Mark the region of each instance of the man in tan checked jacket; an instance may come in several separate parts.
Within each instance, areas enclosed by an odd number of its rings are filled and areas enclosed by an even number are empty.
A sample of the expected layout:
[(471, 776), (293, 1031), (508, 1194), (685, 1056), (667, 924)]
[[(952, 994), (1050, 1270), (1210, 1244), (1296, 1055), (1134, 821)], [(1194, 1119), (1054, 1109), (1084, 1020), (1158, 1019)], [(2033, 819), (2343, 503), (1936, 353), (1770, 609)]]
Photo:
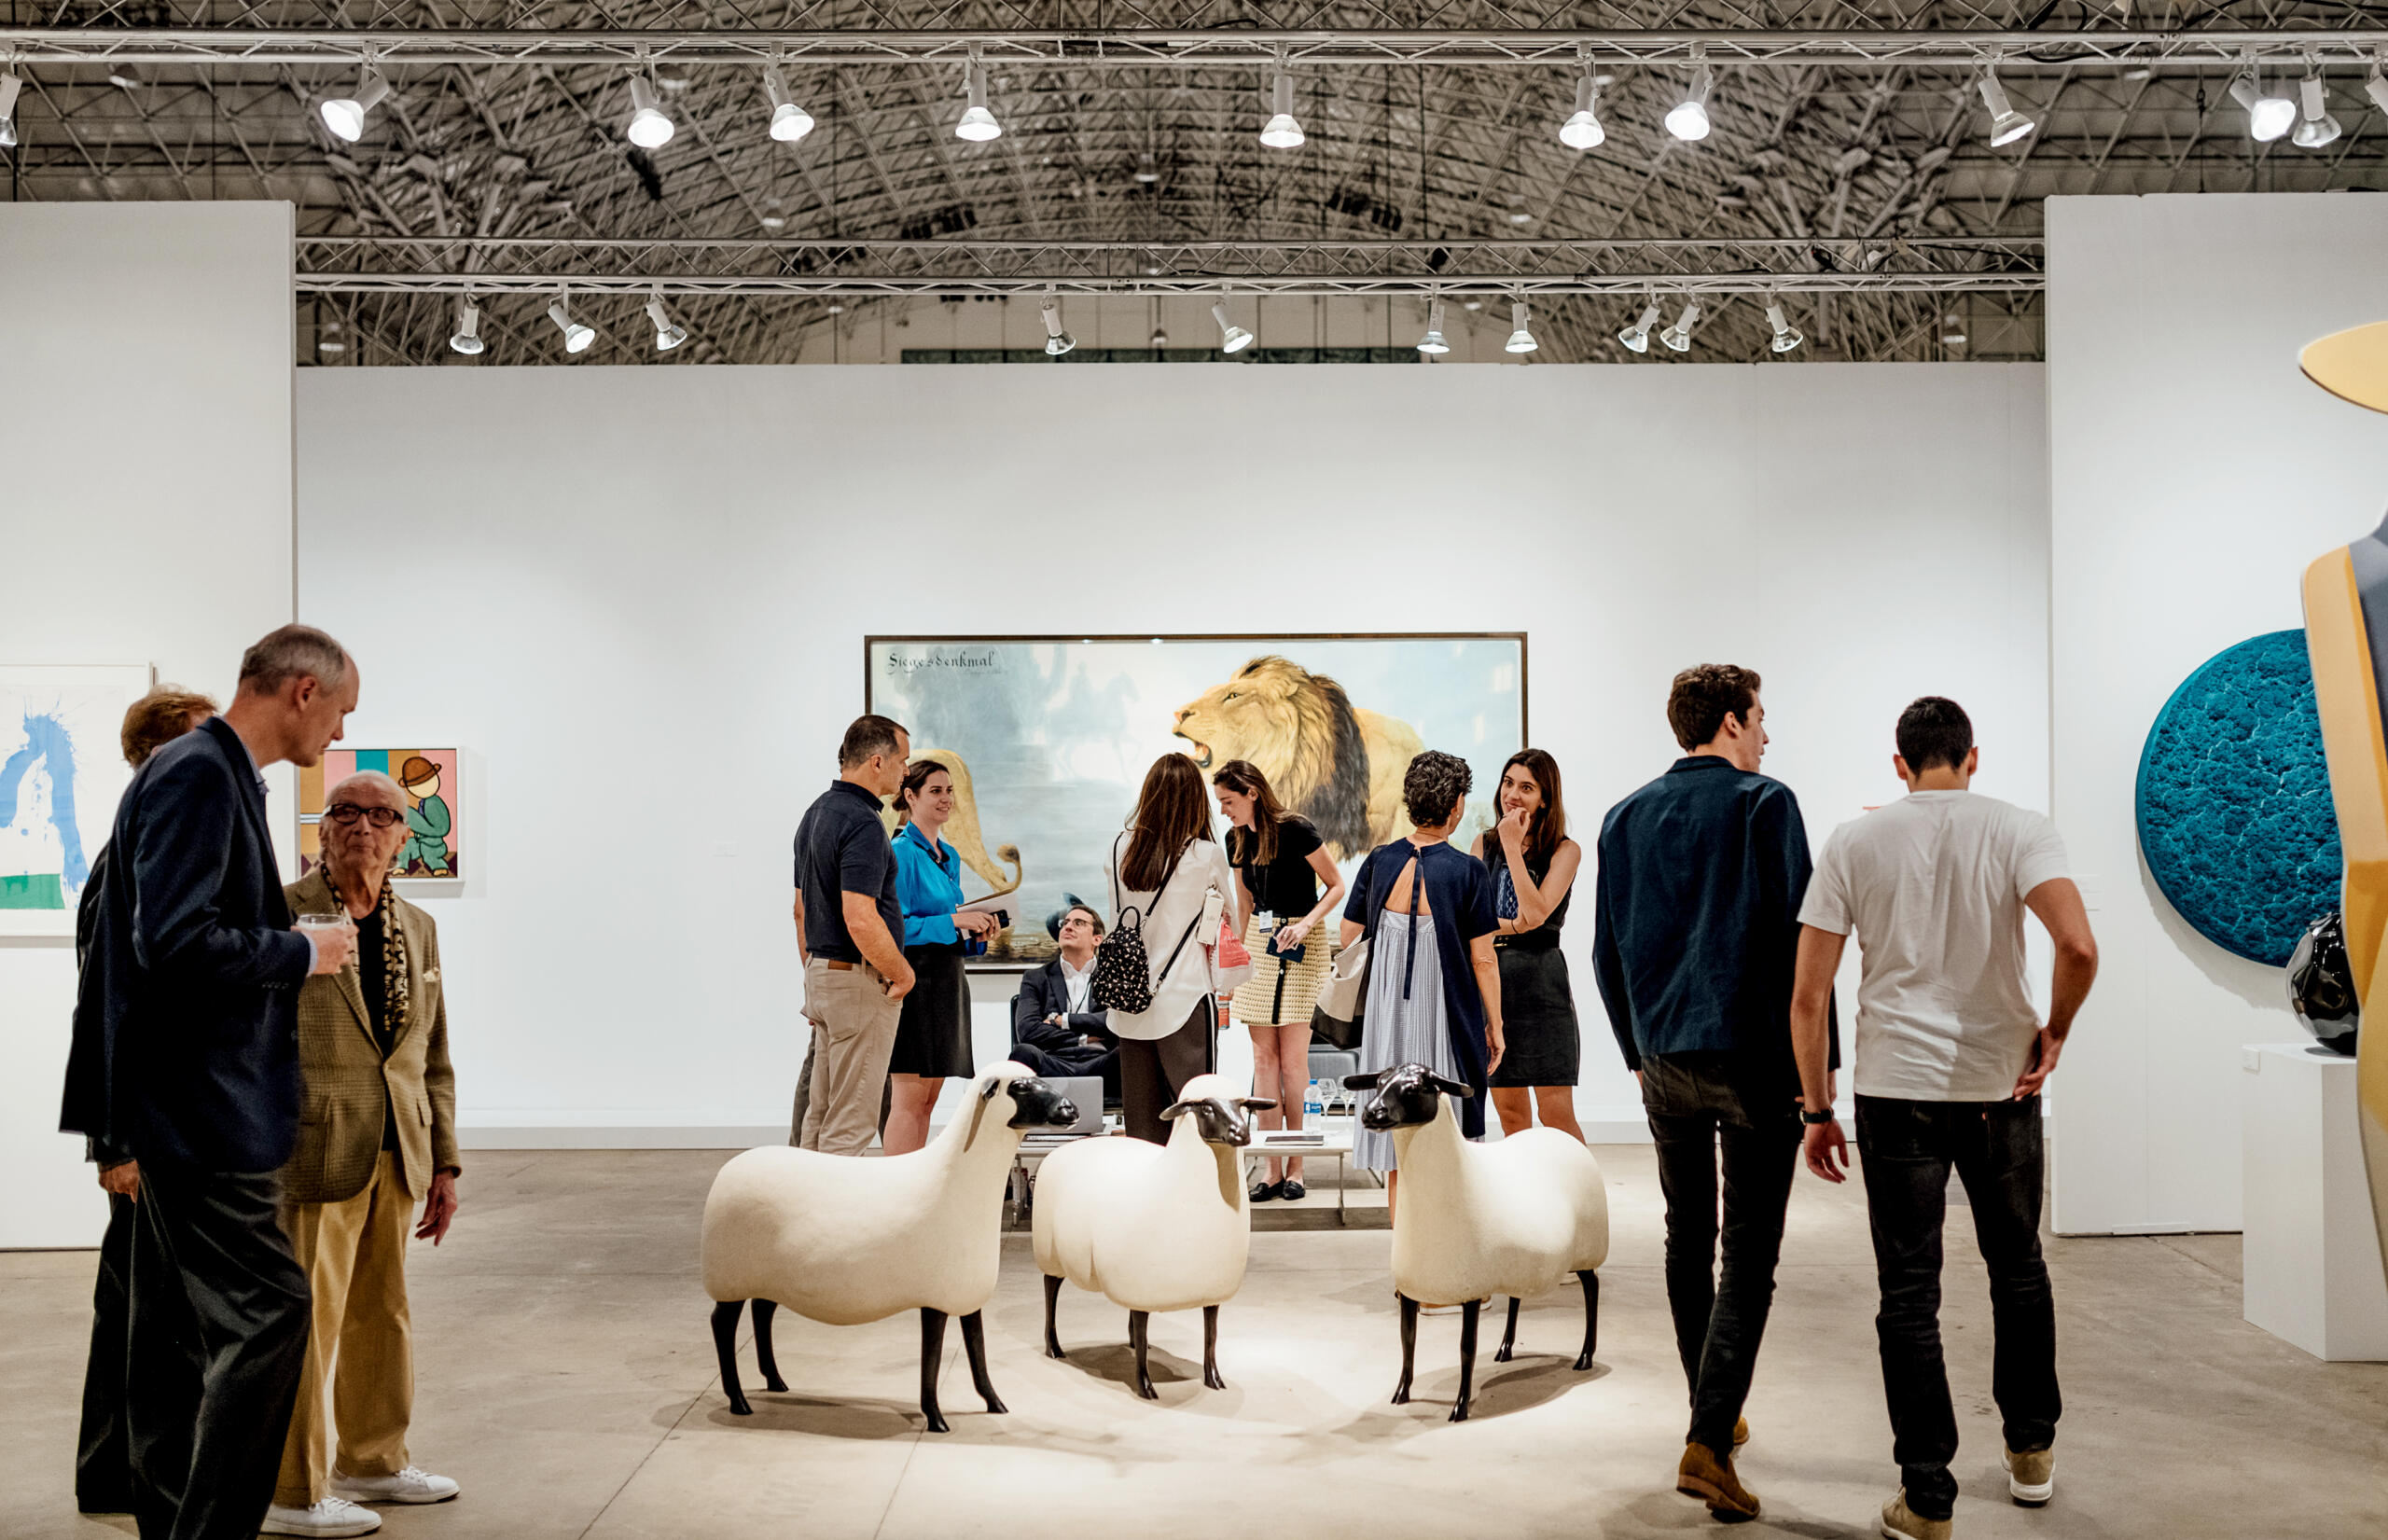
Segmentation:
[[(387, 877), (409, 835), (404, 793), (384, 775), (360, 771), (328, 791), (320, 830), (324, 862), (285, 892), (294, 915), (345, 912), (357, 927), (357, 952), (345, 969), (310, 979), (299, 993), (298, 1021), (303, 1089), (298, 1148), (285, 1172), (285, 1226), (313, 1289), (313, 1314), (304, 1372), (265, 1533), (326, 1536), (363, 1535), (382, 1523), (365, 1503), (437, 1503), (457, 1495), (458, 1483), (414, 1467), (407, 1447), (414, 1380), (403, 1259), (410, 1234), (438, 1243), (457, 1210), (453, 1088), (436, 927), (428, 913), (396, 896)], [(337, 1462), (326, 1460), (333, 1423), (340, 1437)], [(326, 1382), (332, 1388), (333, 1417), (326, 1421)]]

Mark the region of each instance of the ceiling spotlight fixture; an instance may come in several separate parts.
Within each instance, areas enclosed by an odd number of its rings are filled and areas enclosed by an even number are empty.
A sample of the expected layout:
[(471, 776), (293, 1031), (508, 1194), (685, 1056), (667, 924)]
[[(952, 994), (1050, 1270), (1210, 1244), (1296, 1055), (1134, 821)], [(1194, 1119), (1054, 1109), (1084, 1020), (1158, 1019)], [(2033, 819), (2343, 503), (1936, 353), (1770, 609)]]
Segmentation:
[(673, 322), (666, 309), (659, 290), (651, 290), (643, 309), (656, 328), (656, 344), (658, 352), (668, 352), (683, 344), (687, 339), (687, 328)]
[(1650, 300), (1635, 322), (1617, 334), (1618, 341), (1629, 350), (1637, 354), (1647, 353), (1652, 329), (1659, 322), (1661, 311), (1658, 301)]
[(1599, 88), (1587, 57), (1577, 84), (1574, 113), (1562, 124), (1558, 136), (1563, 145), (1577, 150), (1588, 150), (1603, 144), (1605, 138), (1604, 130), (1597, 116)]
[(1770, 348), (1774, 354), (1786, 354), (1798, 348), (1804, 342), (1804, 335), (1790, 324), (1779, 300), (1770, 299), (1765, 311), (1773, 333)]
[(1140, 152), (1137, 165), (1132, 174), (1133, 180), (1140, 184), (1150, 185), (1159, 182), (1159, 176), (1155, 157), (1151, 151)]
[(320, 116), (330, 132), (344, 142), (354, 143), (361, 139), (369, 110), (389, 94), (390, 87), (379, 72), (368, 66), (361, 73), (353, 94), (324, 100), (319, 106)]
[(10, 73), (0, 72), (0, 148), (13, 147), (20, 142), (14, 119), (14, 110), (22, 84), (21, 78)]
[(1669, 349), (1677, 353), (1687, 352), (1691, 344), (1693, 329), (1702, 311), (1697, 300), (1687, 298), (1674, 325), (1659, 332), (1659, 339)]
[(988, 105), (988, 90), (983, 63), (974, 57), (965, 66), (965, 80), (967, 105), (954, 130), (956, 136), (974, 143), (990, 142), (1002, 134), (1002, 129)]
[(1978, 84), (1978, 90), (1991, 114), (1990, 143), (1994, 147), (2004, 146), (2031, 133), (2035, 126), (2034, 120), (2015, 110), (1993, 71), (1986, 69)]
[(1166, 349), (1168, 342), (1166, 331), (1157, 326), (1150, 335), (1149, 346), (1156, 350)]
[(451, 350), (460, 354), (470, 356), (481, 354), (485, 348), (485, 343), (479, 334), (479, 310), (471, 296), (467, 295), (460, 298), (457, 309), (456, 329), (449, 340)]
[(1075, 340), (1062, 327), (1061, 306), (1057, 295), (1048, 290), (1040, 306), (1042, 317), (1048, 335), (1044, 352), (1049, 356), (1058, 357), (1067, 354), (1076, 346)]
[(2289, 132), (2297, 118), (2297, 104), (2287, 97), (2263, 95), (2252, 50), (2242, 53), (2243, 72), (2228, 87), (2232, 99), (2249, 114), (2249, 134), (2257, 143), (2272, 143)]
[(1521, 299), (1512, 299), (1511, 308), (1512, 332), (1505, 344), (1505, 351), (1515, 355), (1536, 352), (1539, 345), (1530, 329), (1530, 307)]
[(2312, 149), (2323, 147), (2338, 139), (2342, 133), (2341, 124), (2327, 111), (2325, 83), (2316, 66), (2309, 60), (2309, 72), (2300, 82), (2302, 115), (2293, 132), (2292, 142), (2299, 147)]
[(1428, 355), (1444, 355), (1451, 351), (1444, 334), (1445, 303), (1438, 295), (1430, 300), (1428, 329), (1416, 345), (1416, 352)]
[(144, 83), (129, 64), (119, 62), (109, 65), (108, 81), (123, 90), (132, 90), (139, 89)]
[(1255, 340), (1254, 334), (1238, 326), (1229, 323), (1224, 308), (1224, 302), (1214, 304), (1211, 312), (1222, 333), (1221, 352), (1229, 354), (1234, 354), (1251, 346)]
[(1706, 103), (1713, 88), (1713, 73), (1704, 62), (1704, 47), (1696, 43), (1689, 50), (1695, 72), (1689, 90), (1684, 98), (1665, 115), (1665, 127), (1676, 139), (1687, 142), (1696, 142), (1708, 137), (1711, 127)]
[[(2376, 107), (2384, 114), (2388, 114), (2388, 62), (2376, 62), (2365, 83), (2365, 91)], [(0, 104), (5, 104), (7, 94), (7, 88), (6, 82), (0, 82)], [(0, 105), (0, 118), (6, 118), (5, 105)]]
[(645, 149), (659, 148), (673, 137), (675, 125), (660, 107), (657, 90), (643, 70), (631, 77), (632, 111), (625, 129), (625, 136), (632, 145)]
[(764, 72), (764, 84), (771, 107), (769, 122), (769, 135), (775, 141), (792, 144), (802, 140), (815, 126), (815, 119), (795, 101), (783, 71), (776, 62), (767, 66)]
[(1969, 340), (1960, 314), (1951, 312), (1944, 315), (1940, 340), (1946, 345), (1963, 345)]
[(1260, 133), (1259, 140), (1264, 146), (1280, 149), (1298, 148), (1307, 141), (1304, 131), (1293, 112), (1293, 85), (1290, 76), (1285, 73), (1281, 56), (1271, 85), (1271, 114)]
[(577, 354), (587, 350), (594, 341), (596, 334), (590, 326), (572, 320), (569, 312), (569, 297), (567, 292), (559, 294), (547, 310), (547, 313), (563, 334), (565, 349), (568, 354)]

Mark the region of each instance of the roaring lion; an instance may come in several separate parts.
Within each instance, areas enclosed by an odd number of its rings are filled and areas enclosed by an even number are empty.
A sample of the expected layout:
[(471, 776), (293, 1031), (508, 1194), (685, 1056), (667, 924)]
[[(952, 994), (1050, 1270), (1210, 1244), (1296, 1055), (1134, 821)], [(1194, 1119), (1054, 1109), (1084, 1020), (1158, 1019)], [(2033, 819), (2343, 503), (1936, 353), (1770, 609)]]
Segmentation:
[(1359, 854), (1411, 830), (1399, 795), (1407, 765), (1424, 747), (1414, 728), (1395, 718), (1353, 707), (1343, 687), (1330, 677), (1312, 673), (1280, 655), (1255, 658), (1222, 684), (1177, 712), (1174, 734), (1192, 743), (1192, 756), (1206, 772), (1232, 759), (1244, 758), (1259, 768), (1284, 806), (1311, 819), (1338, 860)]

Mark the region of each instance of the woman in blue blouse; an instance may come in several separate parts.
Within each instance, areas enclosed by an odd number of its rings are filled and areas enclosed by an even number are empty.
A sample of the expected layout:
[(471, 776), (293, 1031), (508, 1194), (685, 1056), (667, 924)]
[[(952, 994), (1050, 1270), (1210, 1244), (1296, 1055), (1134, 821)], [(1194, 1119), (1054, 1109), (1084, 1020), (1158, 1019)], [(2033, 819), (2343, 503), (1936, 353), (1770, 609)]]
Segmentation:
[(951, 773), (938, 762), (924, 759), (910, 766), (895, 798), (903, 824), (894, 837), (897, 896), (904, 918), (903, 949), (917, 980), (904, 1000), (890, 1067), (891, 1103), (882, 1140), (884, 1153), (896, 1156), (921, 1148), (926, 1142), (930, 1116), (947, 1076), (971, 1077), (975, 1073), (970, 1041), (968, 992), (964, 964), (965, 951), (979, 951), (998, 923), (990, 915), (956, 912), (963, 901), (960, 857), (939, 836), (954, 807)]
[[(1372, 852), (1354, 878), (1340, 930), (1345, 947), (1373, 931), (1360, 1061), (1362, 1074), (1414, 1061), (1474, 1089), (1459, 1110), (1463, 1136), (1478, 1140), (1484, 1133), (1484, 1094), (1489, 1075), (1504, 1051), (1499, 965), (1492, 939), (1497, 928), (1491, 875), (1483, 863), (1449, 845), (1450, 837), (1463, 818), (1473, 775), (1465, 759), (1430, 750), (1409, 762), (1402, 795), (1415, 832)], [(1355, 1134), (1355, 1158), (1367, 1169), (1390, 1172), (1395, 1165), (1391, 1133), (1360, 1128)], [(1388, 1177), (1388, 1210), (1397, 1194), (1397, 1175)]]

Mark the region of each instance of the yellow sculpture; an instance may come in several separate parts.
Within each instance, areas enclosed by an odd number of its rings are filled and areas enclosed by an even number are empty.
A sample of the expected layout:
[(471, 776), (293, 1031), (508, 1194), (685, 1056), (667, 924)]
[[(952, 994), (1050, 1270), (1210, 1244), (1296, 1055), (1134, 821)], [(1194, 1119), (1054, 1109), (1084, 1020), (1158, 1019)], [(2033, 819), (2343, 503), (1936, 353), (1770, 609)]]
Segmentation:
[[(2388, 1021), (2371, 1013), (2375, 997), (2388, 1014), (2388, 991), (2373, 991), (2388, 934), (2388, 728), (2382, 720), (2383, 678), (2388, 676), (2388, 521), (2380, 530), (2312, 563), (2305, 576), (2303, 599), (2308, 645), (2345, 866), (2342, 909), (2349, 960), (2366, 1020), (2358, 1040), (2358, 1122), (2384, 1264), (2388, 1266)], [(2305, 348), (2299, 361), (2309, 378), (2343, 400), (2388, 413), (2388, 322), (2325, 337)]]

